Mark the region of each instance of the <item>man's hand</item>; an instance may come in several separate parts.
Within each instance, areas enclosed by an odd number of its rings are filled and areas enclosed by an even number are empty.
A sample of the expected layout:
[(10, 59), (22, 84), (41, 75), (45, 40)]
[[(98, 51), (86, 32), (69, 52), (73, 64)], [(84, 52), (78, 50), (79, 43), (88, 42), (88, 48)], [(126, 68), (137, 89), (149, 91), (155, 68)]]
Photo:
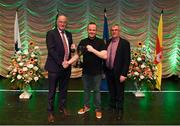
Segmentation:
[(62, 68), (67, 68), (69, 65), (68, 61), (63, 61), (62, 66), (64, 67)]
[(86, 47), (89, 52), (93, 52), (94, 50), (94, 49), (91, 45), (87, 45)]
[(120, 78), (120, 82), (124, 82), (125, 81), (127, 77), (121, 75)]

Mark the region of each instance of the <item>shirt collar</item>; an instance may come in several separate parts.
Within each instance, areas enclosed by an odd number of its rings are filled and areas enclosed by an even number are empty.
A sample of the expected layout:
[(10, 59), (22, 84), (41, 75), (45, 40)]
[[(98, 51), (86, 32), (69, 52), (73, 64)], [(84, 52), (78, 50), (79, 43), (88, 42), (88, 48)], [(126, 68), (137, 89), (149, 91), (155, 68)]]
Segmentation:
[(58, 31), (61, 33), (65, 33), (65, 30), (63, 30), (63, 31), (58, 28)]
[(112, 42), (119, 42), (120, 37), (119, 39), (119, 37), (115, 38), (112, 38)]

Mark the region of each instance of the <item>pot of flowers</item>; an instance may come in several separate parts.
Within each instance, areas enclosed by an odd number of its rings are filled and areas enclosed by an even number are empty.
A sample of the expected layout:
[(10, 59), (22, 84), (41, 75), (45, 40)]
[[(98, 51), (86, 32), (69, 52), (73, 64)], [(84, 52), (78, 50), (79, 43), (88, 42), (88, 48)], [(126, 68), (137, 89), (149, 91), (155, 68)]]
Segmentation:
[(136, 97), (144, 97), (145, 95), (142, 90), (142, 86), (147, 85), (151, 87), (149, 88), (154, 88), (156, 83), (156, 78), (157, 78), (155, 73), (157, 69), (156, 66), (153, 61), (154, 61), (152, 56), (153, 56), (150, 50), (147, 49), (145, 45), (144, 46), (142, 42), (138, 42), (137, 47), (132, 48), (131, 53), (131, 60), (129, 69), (128, 78), (134, 82), (134, 85), (136, 89), (135, 93), (134, 93)]
[(14, 56), (12, 56), (11, 61), (11, 63), (8, 69), (9, 71), (7, 75), (7, 78), (9, 78), (12, 85), (14, 85), (20, 88), (23, 92), (23, 93), (19, 95), (19, 98), (22, 99), (28, 99), (30, 98), (32, 93), (31, 90), (31, 84), (35, 84), (39, 79), (43, 77), (42, 73), (42, 69), (40, 67), (40, 51), (39, 47), (34, 45), (34, 42), (30, 41), (32, 42), (29, 43), (28, 50), (20, 50), (16, 52)]

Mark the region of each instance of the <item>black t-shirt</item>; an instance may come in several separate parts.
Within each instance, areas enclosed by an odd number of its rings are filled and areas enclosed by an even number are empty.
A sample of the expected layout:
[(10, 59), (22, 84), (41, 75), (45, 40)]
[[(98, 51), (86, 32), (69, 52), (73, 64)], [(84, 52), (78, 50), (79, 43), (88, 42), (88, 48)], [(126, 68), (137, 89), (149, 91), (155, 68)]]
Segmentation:
[(92, 40), (88, 38), (81, 40), (78, 46), (78, 48), (80, 55), (82, 52), (83, 58), (83, 74), (94, 75), (101, 74), (102, 72), (102, 67), (103, 59), (100, 58), (93, 53), (92, 52), (88, 52), (86, 48), (87, 45), (90, 45), (95, 49), (99, 51), (106, 50), (104, 41), (103, 40), (96, 37)]

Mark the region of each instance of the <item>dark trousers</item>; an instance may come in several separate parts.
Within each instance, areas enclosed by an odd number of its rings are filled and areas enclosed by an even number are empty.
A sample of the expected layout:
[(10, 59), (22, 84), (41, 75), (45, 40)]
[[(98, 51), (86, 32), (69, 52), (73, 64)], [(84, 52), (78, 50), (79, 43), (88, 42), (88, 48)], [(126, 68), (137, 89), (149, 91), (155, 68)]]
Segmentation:
[(67, 70), (63, 70), (63, 71), (58, 73), (54, 72), (48, 72), (49, 89), (48, 96), (48, 112), (53, 112), (54, 108), (54, 102), (56, 91), (57, 86), (59, 86), (59, 108), (61, 109), (66, 107), (67, 93), (68, 83), (70, 76), (71, 71), (69, 69)]
[(110, 107), (117, 110), (118, 111), (123, 111), (124, 97), (124, 90), (125, 86), (123, 81), (123, 83), (120, 82), (120, 77), (115, 74), (114, 71), (115, 70), (107, 70), (106, 73), (106, 77), (108, 85), (110, 96)]

